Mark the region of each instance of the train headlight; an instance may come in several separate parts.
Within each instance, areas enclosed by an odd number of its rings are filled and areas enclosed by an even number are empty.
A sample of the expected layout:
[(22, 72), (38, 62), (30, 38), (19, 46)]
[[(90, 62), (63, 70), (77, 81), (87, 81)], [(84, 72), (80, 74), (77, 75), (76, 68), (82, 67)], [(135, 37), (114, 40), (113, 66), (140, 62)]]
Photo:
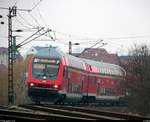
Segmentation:
[(58, 85), (54, 85), (53, 87), (57, 89), (58, 87)]
[(36, 85), (34, 83), (30, 83), (31, 88), (32, 87)]
[(43, 78), (45, 81), (47, 77), (45, 76), (43, 76)]

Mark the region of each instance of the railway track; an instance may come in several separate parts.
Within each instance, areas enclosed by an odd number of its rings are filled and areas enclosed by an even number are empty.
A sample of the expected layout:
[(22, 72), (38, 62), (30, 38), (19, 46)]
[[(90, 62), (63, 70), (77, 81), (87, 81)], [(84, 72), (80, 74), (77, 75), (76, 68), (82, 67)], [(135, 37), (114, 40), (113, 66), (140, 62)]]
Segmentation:
[(110, 117), (117, 119), (115, 118), (119, 119), (132, 120), (150, 120), (150, 118), (142, 116), (132, 115), (127, 114), (123, 113), (113, 112), (101, 110), (93, 109), (95, 108), (84, 107), (80, 107), (68, 106), (54, 105), (45, 105), (43, 106), (48, 107), (50, 106), (51, 108), (55, 108), (67, 110), (74, 111), (82, 112), (86, 112), (92, 114), (101, 115), (106, 116), (106, 120), (108, 116), (109, 117), (112, 118)]
[(66, 116), (77, 118), (79, 119), (90, 120), (106, 119), (111, 120), (120, 120), (120, 119), (113, 117), (108, 117), (107, 115), (107, 117), (102, 115), (98, 115), (85, 112), (86, 111), (82, 112), (78, 111), (71, 109), (73, 110), (70, 110), (64, 107), (65, 108), (59, 108), (59, 106), (55, 107), (57, 106), (45, 106), (29, 105), (20, 105), (20, 107), (27, 108), (33, 110), (43, 111), (48, 113), (59, 114)]
[(150, 118), (146, 118), (141, 116), (135, 116), (131, 115), (123, 114), (112, 112), (96, 110), (92, 109), (88, 109), (83, 107), (76, 107), (68, 106), (52, 105), (44, 105), (40, 106), (36, 105), (20, 105), (20, 107), (31, 109), (37, 111), (37, 110), (39, 111), (43, 111), (48, 113), (59, 114), (66, 116), (68, 116), (81, 119), (81, 118), (83, 119), (100, 120), (102, 119), (111, 120), (140, 120), (150, 119)]
[(66, 106), (56, 105), (51, 105), (45, 104), (47, 105), (20, 105), (14, 109), (11, 108), (5, 109), (0, 108), (0, 120), (16, 120), (20, 119), (27, 120), (73, 120), (71, 119), (78, 120), (103, 120), (101, 119), (110, 120), (149, 120), (150, 118), (148, 118), (140, 116), (135, 116), (131, 115), (123, 114), (112, 112), (97, 110), (85, 107)]
[(35, 111), (37, 112), (34, 111), (34, 112), (29, 111), (31, 112), (28, 111), (28, 112), (13, 110), (4, 109), (0, 109), (0, 120), (63, 120), (61, 119), (66, 120), (74, 119), (79, 120), (84, 120), (87, 118), (83, 118), (79, 117), (81, 118), (77, 117), (79, 118), (69, 116), (65, 116), (60, 114), (56, 114), (50, 113), (48, 114), (44, 112)]

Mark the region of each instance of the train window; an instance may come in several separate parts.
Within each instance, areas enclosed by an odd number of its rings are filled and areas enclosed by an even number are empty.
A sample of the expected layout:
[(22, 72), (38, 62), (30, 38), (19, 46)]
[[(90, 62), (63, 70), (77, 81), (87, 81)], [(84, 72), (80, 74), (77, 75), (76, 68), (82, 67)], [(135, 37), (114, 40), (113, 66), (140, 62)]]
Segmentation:
[(104, 74), (106, 74), (106, 68), (104, 68)]
[(106, 74), (108, 74), (108, 68), (106, 68)]
[(103, 68), (103, 74), (105, 74), (105, 68)]
[(97, 82), (98, 83), (100, 84), (101, 83), (101, 79), (98, 79)]
[(106, 91), (105, 93), (105, 87), (103, 87), (102, 90), (102, 95), (105, 95)]
[(111, 69), (109, 69), (109, 73), (111, 76)]
[(106, 80), (104, 78), (102, 81), (102, 85), (105, 86), (106, 82)]
[(71, 87), (73, 87), (72, 83), (69, 83), (69, 92), (72, 93), (73, 92), (73, 88)]
[(100, 71), (100, 73), (104, 74), (103, 73), (103, 68), (101, 68)]
[(47, 79), (57, 79), (58, 77), (59, 65), (51, 64), (38, 63), (34, 63), (33, 66), (33, 72), (32, 72), (34, 77), (37, 78), (42, 79), (44, 75), (45, 77), (46, 75)]
[(105, 69), (103, 67), (102, 72), (104, 75), (105, 73)]
[(105, 94), (109, 96), (111, 95), (111, 88), (106, 88), (105, 92), (107, 92)]
[(110, 69), (110, 74), (113, 75), (113, 71), (114, 70)]
[(94, 76), (90, 76), (89, 79), (89, 83), (90, 81), (91, 85), (96, 85), (96, 77)]
[(103, 68), (102, 73), (105, 74), (105, 68)]
[(96, 80), (97, 82), (96, 77), (97, 76), (94, 76), (93, 79), (93, 84), (96, 85)]
[(66, 77), (70, 78), (71, 77), (71, 73), (70, 72), (66, 73), (69, 75)]
[(81, 93), (81, 85), (75, 83), (71, 83), (72, 87), (71, 88), (72, 93)]
[(110, 74), (109, 71), (109, 69), (107, 69), (107, 73)]
[(97, 90), (97, 95), (100, 95), (100, 83), (98, 83)]

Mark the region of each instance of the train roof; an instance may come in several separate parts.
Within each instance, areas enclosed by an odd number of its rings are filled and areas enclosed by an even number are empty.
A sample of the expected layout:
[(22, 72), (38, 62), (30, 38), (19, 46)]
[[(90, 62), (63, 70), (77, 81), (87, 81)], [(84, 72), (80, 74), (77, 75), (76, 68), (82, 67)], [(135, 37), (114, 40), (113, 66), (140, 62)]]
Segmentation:
[(65, 55), (59, 48), (55, 47), (37, 47), (39, 46), (33, 48), (36, 50), (36, 54), (35, 52), (34, 56), (45, 58), (49, 57), (50, 58), (55, 58), (59, 59), (63, 56), (61, 55)]
[(81, 60), (83, 60), (88, 64), (92, 66), (97, 67), (99, 72), (103, 74), (107, 74), (114, 75), (122, 76), (125, 75), (125, 71), (121, 66), (114, 64), (107, 63), (103, 62), (93, 61), (94, 60), (85, 59), (81, 58)]
[[(99, 73), (106, 74), (122, 76), (125, 75), (125, 71), (121, 66), (113, 64), (102, 62), (100, 62), (96, 61), (83, 58), (76, 57), (65, 53), (60, 50), (59, 48), (55, 47), (41, 47), (39, 48), (35, 47), (35, 48), (37, 52), (35, 55), (36, 56), (45, 58), (49, 57), (47, 58), (53, 58), (62, 59), (60, 58), (64, 57), (68, 60), (69, 64), (67, 64), (71, 67), (77, 68), (81, 70), (86, 70), (85, 66), (86, 64), (90, 65), (92, 70), (91, 72), (95, 73)], [(95, 67), (98, 70), (94, 70)]]

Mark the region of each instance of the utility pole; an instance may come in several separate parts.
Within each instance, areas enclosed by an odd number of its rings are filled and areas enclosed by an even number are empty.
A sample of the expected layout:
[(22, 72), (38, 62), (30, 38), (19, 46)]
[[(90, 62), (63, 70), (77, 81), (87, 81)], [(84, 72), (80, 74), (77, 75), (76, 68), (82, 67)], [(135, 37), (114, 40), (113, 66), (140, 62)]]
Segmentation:
[(13, 63), (14, 57), (15, 51), (14, 53), (14, 48), (17, 48), (12, 46), (14, 45), (12, 44), (14, 44), (16, 40), (15, 40), (16, 38), (14, 37), (14, 41), (13, 43), (12, 31), (12, 17), (15, 17), (17, 13), (17, 10), (22, 11), (28, 11), (28, 12), (32, 10), (21, 9), (17, 9), (17, 7), (15, 6), (11, 6), (13, 7), (6, 8), (0, 7), (0, 9), (5, 9), (9, 10), (8, 17), (8, 104), (10, 104), (10, 105), (14, 103), (14, 95), (13, 80)]
[(71, 44), (73, 43), (70, 41), (69, 42), (69, 54), (72, 54), (72, 45), (80, 45), (79, 43), (75, 43)]
[(12, 36), (12, 40), (13, 38), (12, 42), (13, 54), (13, 61), (15, 62), (16, 57), (17, 53), (16, 41), (16, 37), (18, 36)]
[(13, 53), (13, 47), (12, 32), (12, 17), (15, 17), (16, 15), (16, 8), (18, 7), (14, 6), (13, 7), (9, 7), (8, 22), (8, 104), (13, 104), (14, 102), (14, 95), (13, 80), (13, 56), (14, 58)]
[[(17, 46), (16, 48), (16, 37), (13, 37), (12, 34), (12, 17), (15, 17), (17, 13), (17, 10), (22, 11), (26, 11), (30, 12), (32, 10), (21, 9), (17, 9), (17, 7), (15, 6), (11, 6), (13, 7), (6, 8), (0, 7), (0, 9), (5, 9), (9, 10), (8, 17), (8, 104), (13, 104), (14, 102), (14, 96), (13, 81), (13, 64), (14, 56), (16, 52), (13, 51), (16, 50)], [(1, 22), (1, 24), (4, 24), (4, 22)], [(16, 32), (22, 32), (20, 31), (22, 30), (18, 31)], [(1, 14), (0, 17), (1, 18), (2, 18)]]
[(70, 40), (69, 43), (69, 54), (72, 54), (72, 44)]

